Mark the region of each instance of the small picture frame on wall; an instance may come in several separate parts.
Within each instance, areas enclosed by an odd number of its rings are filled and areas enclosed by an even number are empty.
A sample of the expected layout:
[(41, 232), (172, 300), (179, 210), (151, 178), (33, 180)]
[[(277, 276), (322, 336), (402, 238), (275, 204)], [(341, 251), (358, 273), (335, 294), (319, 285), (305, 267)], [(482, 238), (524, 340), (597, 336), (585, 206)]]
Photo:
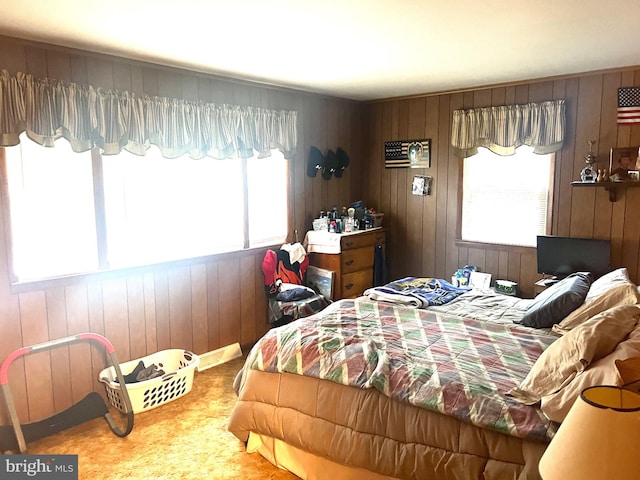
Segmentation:
[(423, 196), (426, 195), (430, 195), (432, 182), (432, 177), (430, 176), (417, 175), (413, 177), (412, 190), (412, 195), (419, 195)]

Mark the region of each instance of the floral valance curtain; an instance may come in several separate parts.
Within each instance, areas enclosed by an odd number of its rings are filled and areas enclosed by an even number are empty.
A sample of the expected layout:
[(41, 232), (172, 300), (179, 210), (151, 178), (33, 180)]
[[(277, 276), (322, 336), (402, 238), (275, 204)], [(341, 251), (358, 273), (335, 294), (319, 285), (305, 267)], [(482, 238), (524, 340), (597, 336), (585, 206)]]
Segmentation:
[(478, 147), (485, 147), (499, 155), (513, 155), (518, 146), (525, 145), (532, 146), (536, 154), (548, 154), (561, 149), (565, 133), (565, 100), (556, 100), (544, 102), (481, 108), (466, 110), (457, 110), (453, 112), (453, 119), (451, 143), (454, 148), (455, 154), (463, 158), (475, 155)]
[(220, 159), (237, 155), (246, 159), (256, 153), (260, 157), (270, 156), (270, 149), (280, 149), (288, 159), (296, 148), (296, 112), (191, 101), (162, 97), (153, 97), (126, 92), (73, 84), (51, 79), (41, 79), (19, 72), (15, 77), (3, 70), (0, 74), (0, 146), (10, 146), (19, 144), (19, 136), (23, 131), (33, 140), (44, 146), (53, 146), (56, 139), (63, 137), (69, 141), (74, 151), (81, 152), (97, 146), (106, 154), (117, 154), (123, 149), (142, 156), (150, 145), (156, 145), (165, 157), (173, 158), (186, 154), (195, 159), (207, 156)]

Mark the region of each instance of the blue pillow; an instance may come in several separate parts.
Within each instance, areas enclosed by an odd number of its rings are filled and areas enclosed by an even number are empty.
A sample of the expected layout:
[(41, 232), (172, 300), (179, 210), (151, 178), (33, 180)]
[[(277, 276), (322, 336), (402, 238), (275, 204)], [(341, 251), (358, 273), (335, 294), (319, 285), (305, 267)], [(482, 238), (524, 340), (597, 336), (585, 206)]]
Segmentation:
[(563, 320), (568, 315), (578, 307), (583, 304), (593, 279), (591, 274), (584, 272), (571, 274), (542, 292), (535, 298), (534, 302), (530, 305), (520, 323), (523, 325), (536, 328), (549, 328)]

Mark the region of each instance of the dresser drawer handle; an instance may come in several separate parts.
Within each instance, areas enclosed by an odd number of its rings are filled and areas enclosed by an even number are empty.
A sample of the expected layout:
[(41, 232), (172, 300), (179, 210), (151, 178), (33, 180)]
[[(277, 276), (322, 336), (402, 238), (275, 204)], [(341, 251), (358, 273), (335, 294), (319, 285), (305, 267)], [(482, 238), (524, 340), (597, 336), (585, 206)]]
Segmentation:
[(354, 260), (353, 259), (349, 259), (345, 261), (345, 265), (349, 266), (353, 264), (354, 262)]
[(348, 242), (345, 242), (345, 246), (347, 247), (351, 247), (353, 244), (354, 243), (350, 241), (346, 241)]
[(351, 283), (346, 284), (345, 287), (348, 290), (352, 289), (354, 286), (354, 284), (350, 282)]

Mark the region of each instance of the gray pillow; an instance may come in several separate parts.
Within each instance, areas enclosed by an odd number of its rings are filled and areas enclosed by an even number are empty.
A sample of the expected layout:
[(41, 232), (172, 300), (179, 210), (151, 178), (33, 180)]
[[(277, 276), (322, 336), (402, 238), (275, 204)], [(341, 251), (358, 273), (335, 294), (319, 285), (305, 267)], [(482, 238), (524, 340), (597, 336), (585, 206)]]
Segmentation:
[(592, 282), (594, 278), (588, 273), (582, 272), (572, 274), (556, 283), (539, 294), (527, 310), (523, 318), (520, 322), (523, 325), (538, 328), (549, 328), (563, 320), (568, 315), (583, 304)]

